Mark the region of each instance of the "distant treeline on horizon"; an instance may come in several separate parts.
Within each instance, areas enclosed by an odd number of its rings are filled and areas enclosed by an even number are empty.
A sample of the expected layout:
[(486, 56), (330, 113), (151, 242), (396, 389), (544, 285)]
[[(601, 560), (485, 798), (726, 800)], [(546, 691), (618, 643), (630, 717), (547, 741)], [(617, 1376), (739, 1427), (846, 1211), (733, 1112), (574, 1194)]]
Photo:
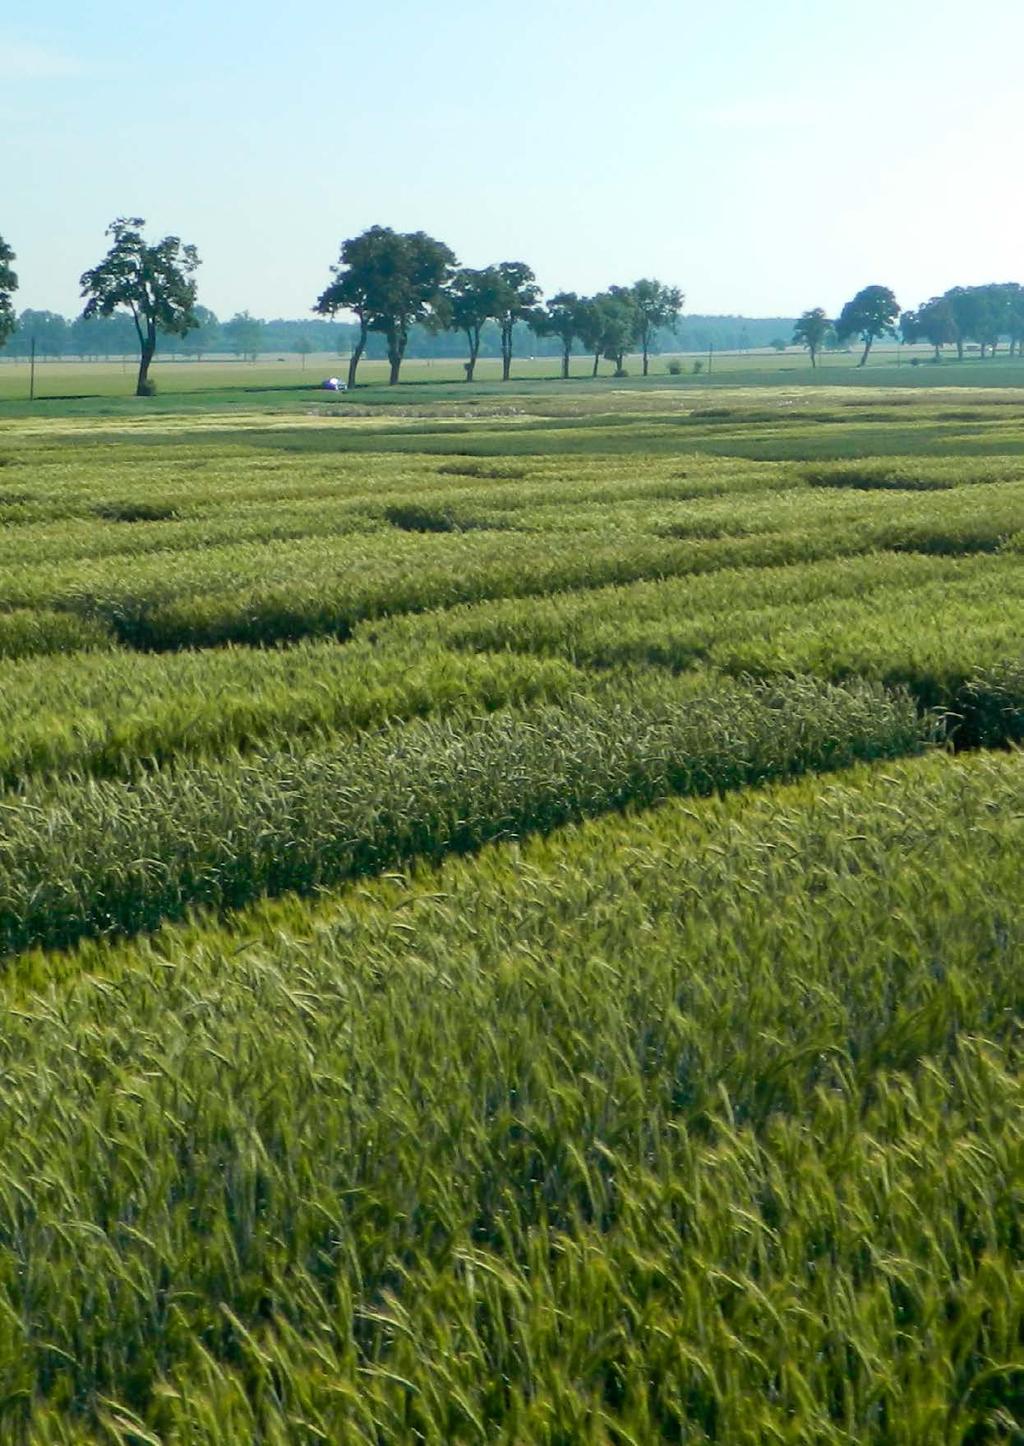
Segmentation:
[[(358, 339), (358, 325), (318, 318), (262, 320), (244, 312), (222, 322), (209, 308), (195, 307), (200, 325), (185, 336), (161, 335), (160, 355), (201, 359), (205, 356), (249, 357), (264, 354), (330, 353), (345, 357)], [(18, 315), (16, 328), (1, 355), (24, 359), (30, 354), (33, 338), (39, 358), (109, 359), (138, 353), (138, 341), (132, 317), (124, 313), (106, 317), (69, 319), (53, 311), (26, 309)], [(655, 352), (742, 351), (769, 347), (790, 340), (796, 319), (711, 315), (683, 315), (674, 330), (664, 329), (655, 335)], [(408, 357), (458, 359), (465, 356), (465, 341), (460, 332), (434, 332), (415, 324), (411, 329), (407, 353)], [(516, 352), (534, 356), (561, 356), (561, 342), (557, 336), (541, 337), (520, 321), (515, 328)], [(482, 329), (480, 357), (501, 357), (500, 327), (491, 321)], [(387, 359), (387, 343), (384, 335), (371, 332), (365, 354), (368, 359)]]

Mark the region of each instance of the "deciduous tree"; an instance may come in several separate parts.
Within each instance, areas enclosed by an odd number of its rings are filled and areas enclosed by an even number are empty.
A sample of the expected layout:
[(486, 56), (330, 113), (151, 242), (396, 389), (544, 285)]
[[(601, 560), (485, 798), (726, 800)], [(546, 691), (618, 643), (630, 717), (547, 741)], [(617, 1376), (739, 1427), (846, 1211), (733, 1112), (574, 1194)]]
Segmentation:
[(641, 323), (633, 288), (613, 286), (599, 298), (603, 318), (602, 355), (615, 363), (616, 373), (623, 374), (626, 355), (635, 345), (639, 338)]
[(568, 379), (571, 353), (574, 341), (578, 338), (582, 339), (581, 326), (581, 309), (588, 304), (572, 292), (559, 292), (548, 300), (542, 307), (535, 308), (527, 320), (538, 336), (557, 336), (562, 345), (561, 366), (562, 379)]
[(495, 318), (498, 322), (501, 334), (502, 381), (510, 380), (514, 327), (517, 322), (528, 319), (542, 294), (531, 268), (524, 263), (505, 261), (494, 268), (498, 275), (500, 284), (497, 313)]
[(193, 274), (200, 263), (196, 247), (182, 244), (179, 237), (171, 235), (150, 246), (142, 236), (143, 218), (117, 218), (106, 231), (114, 239), (106, 258), (81, 276), (82, 295), (86, 300), (83, 317), (108, 316), (121, 307), (132, 315), (140, 349), (140, 361), (135, 395), (143, 396), (149, 393), (148, 371), (156, 351), (158, 332), (183, 336), (196, 325), (196, 285)]
[(895, 322), (901, 310), (891, 289), (878, 285), (872, 285), (862, 289), (844, 306), (836, 323), (836, 331), (840, 341), (856, 335), (866, 344), (858, 366), (864, 367), (873, 342), (880, 336), (893, 333)]
[(648, 355), (650, 345), (656, 332), (665, 328), (675, 331), (684, 300), (683, 293), (676, 287), (667, 286), (654, 279), (640, 279), (631, 288), (637, 318), (636, 329), (636, 339), (640, 342), (642, 353), (642, 369), (644, 377), (648, 375)]
[(481, 343), (482, 330), (487, 321), (498, 317), (504, 299), (503, 282), (495, 266), (481, 269), (463, 268), (455, 272), (437, 305), (438, 318), (447, 329), (461, 332), (466, 336), (469, 353), (469, 359), (465, 366), (465, 378), (468, 383), (473, 381)]
[(818, 307), (804, 312), (794, 325), (793, 342), (804, 347), (808, 350), (812, 367), (815, 368), (818, 353), (824, 345), (832, 325), (823, 308)]
[(0, 347), (4, 344), (7, 338), (15, 329), (16, 319), (12, 301), (12, 297), (18, 286), (18, 280), (11, 263), (16, 259), (15, 254), (9, 245), (0, 236)]
[(593, 356), (592, 376), (596, 378), (600, 359), (603, 353), (603, 341), (605, 325), (602, 295), (580, 298), (577, 308), (577, 336), (587, 352)]
[(331, 267), (334, 279), (321, 294), (313, 309), (316, 313), (333, 317), (340, 310), (350, 311), (357, 319), (359, 331), (355, 344), (350, 351), (347, 380), (349, 389), (355, 388), (357, 370), (377, 313), (377, 306), (383, 298), (388, 271), (395, 261), (395, 233), (391, 228), (374, 226), (358, 236), (344, 241), (341, 246), (338, 263)]
[(254, 317), (246, 310), (231, 317), (221, 329), (224, 340), (236, 355), (254, 361), (262, 348), (265, 327), (265, 323), (262, 319)]
[(353, 311), (360, 323), (360, 335), (350, 359), (349, 382), (354, 386), (356, 369), (370, 330), (385, 334), (392, 386), (398, 382), (410, 328), (416, 322), (427, 322), (442, 304), (443, 292), (458, 261), (448, 246), (423, 232), (399, 233), (388, 227), (375, 226), (358, 236), (342, 243), (339, 262), (332, 270), (336, 280), (322, 293), (313, 310), (332, 316), (339, 308)]

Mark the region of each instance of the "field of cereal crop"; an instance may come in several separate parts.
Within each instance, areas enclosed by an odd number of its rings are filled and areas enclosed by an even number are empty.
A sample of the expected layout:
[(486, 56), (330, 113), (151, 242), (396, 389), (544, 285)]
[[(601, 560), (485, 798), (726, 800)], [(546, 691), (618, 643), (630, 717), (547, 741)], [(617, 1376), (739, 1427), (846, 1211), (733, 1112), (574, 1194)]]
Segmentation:
[(1019, 1440), (1024, 1429), (1024, 1070), (1021, 1059), (1024, 853), (1024, 392), (948, 368), (953, 385), (791, 384), (404, 388), (329, 399), (282, 390), (127, 405), (105, 401), (0, 405), (0, 1140), (0, 1439), (29, 1443), (460, 1442), (978, 1443)]

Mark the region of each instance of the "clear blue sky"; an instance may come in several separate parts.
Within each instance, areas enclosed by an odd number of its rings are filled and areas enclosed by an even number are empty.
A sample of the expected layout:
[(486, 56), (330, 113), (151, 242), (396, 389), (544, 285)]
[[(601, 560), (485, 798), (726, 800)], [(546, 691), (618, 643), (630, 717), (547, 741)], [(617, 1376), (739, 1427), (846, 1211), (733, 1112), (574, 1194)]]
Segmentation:
[(376, 223), (428, 231), (449, 243), (465, 265), (526, 259), (545, 288), (591, 291), (649, 274), (684, 287), (688, 311), (791, 315), (819, 303), (832, 313), (864, 283), (891, 284), (905, 306), (952, 285), (1024, 278), (1022, 175), (1024, 0), (449, 0), (383, 0), (375, 5), (180, 0), (147, 5), (133, 0), (6, 0), (0, 49), (0, 232), (18, 252), (19, 305), (77, 311), (77, 277), (105, 252), (104, 228), (115, 215), (143, 215), (153, 235), (174, 231), (201, 250), (200, 299), (223, 316), (246, 307), (258, 315), (303, 316), (326, 281), (341, 239)]

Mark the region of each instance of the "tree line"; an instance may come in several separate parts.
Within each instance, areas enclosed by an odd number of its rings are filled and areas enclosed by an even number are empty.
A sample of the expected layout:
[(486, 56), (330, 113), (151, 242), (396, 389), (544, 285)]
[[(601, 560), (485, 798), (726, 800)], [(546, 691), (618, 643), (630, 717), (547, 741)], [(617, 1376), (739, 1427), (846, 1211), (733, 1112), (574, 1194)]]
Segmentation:
[[(325, 353), (348, 357), (359, 329), (352, 324), (323, 317), (265, 319), (244, 311), (222, 320), (211, 310), (197, 303), (194, 313), (199, 324), (184, 336), (161, 336), (159, 355), (200, 360), (211, 356), (251, 358), (268, 353), (302, 355)], [(121, 358), (138, 349), (132, 318), (124, 313), (88, 318), (70, 318), (50, 310), (26, 308), (18, 313), (5, 352), (13, 358), (26, 358), (35, 344), (36, 355), (45, 358), (75, 357), (83, 360)], [(673, 331), (658, 329), (657, 348), (684, 352), (741, 351), (772, 346), (784, 347), (795, 319), (689, 314), (682, 316)], [(460, 332), (434, 332), (417, 323), (411, 327), (407, 355), (411, 358), (453, 359), (464, 355), (464, 341)], [(514, 330), (516, 351), (529, 347), (531, 356), (559, 357), (561, 349), (559, 339), (537, 335), (520, 322)], [(490, 320), (482, 327), (479, 358), (498, 358), (501, 354), (501, 336), (497, 324)], [(370, 361), (386, 359), (384, 336), (371, 334), (365, 354)]]
[(593, 357), (593, 375), (603, 357), (614, 363), (616, 374), (623, 374), (625, 355), (636, 347), (641, 351), (643, 375), (648, 375), (650, 353), (658, 330), (675, 326), (684, 301), (680, 289), (646, 277), (629, 286), (615, 285), (591, 297), (561, 291), (544, 302), (534, 271), (522, 260), (506, 260), (481, 268), (461, 267), (449, 246), (424, 232), (400, 233), (389, 227), (375, 226), (341, 244), (338, 261), (331, 269), (333, 278), (314, 304), (316, 313), (332, 317), (339, 311), (351, 312), (357, 319), (358, 333), (349, 358), (348, 386), (355, 387), (359, 365), (372, 333), (384, 336), (391, 385), (398, 381), (413, 325), (420, 324), (430, 331), (460, 333), (466, 345), (465, 380), (473, 381), (485, 326), (493, 323), (499, 334), (503, 382), (510, 379), (517, 324), (524, 324), (540, 337), (558, 341), (562, 376), (568, 377), (570, 357), (576, 344)]
[[(523, 261), (503, 261), (481, 269), (461, 267), (451, 248), (423, 232), (399, 233), (389, 227), (377, 226), (343, 242), (330, 282), (311, 307), (316, 316), (333, 319), (340, 310), (356, 317), (349, 362), (349, 386), (355, 386), (357, 370), (372, 334), (383, 338), (392, 384), (397, 383), (414, 325), (434, 334), (453, 331), (466, 339), (466, 381), (472, 381), (487, 326), (497, 330), (504, 381), (510, 378), (517, 330), (525, 324), (539, 337), (558, 344), (564, 377), (576, 343), (594, 357), (594, 374), (602, 357), (611, 360), (621, 375), (626, 353), (639, 346), (645, 376), (657, 331), (675, 326), (684, 301), (680, 289), (649, 278), (588, 297), (562, 291), (545, 303), (533, 270)], [(160, 337), (184, 339), (213, 326), (217, 319), (198, 305), (195, 272), (200, 263), (196, 248), (171, 234), (152, 244), (144, 239), (144, 219), (121, 217), (107, 229), (112, 242), (104, 258), (80, 277), (83, 311), (74, 327), (119, 322), (121, 342), (133, 334), (140, 355), (136, 394), (150, 394), (149, 370)], [(0, 345), (17, 326), (11, 298), (17, 286), (13, 250), (0, 238)], [(242, 354), (256, 353), (261, 343), (263, 323), (243, 312), (219, 327), (219, 335)], [(60, 329), (50, 314), (42, 314), (51, 333)], [(296, 343), (297, 350), (313, 350), (307, 338)]]
[(865, 365), (874, 341), (887, 334), (911, 345), (926, 343), (934, 348), (934, 360), (940, 361), (943, 346), (954, 345), (961, 361), (968, 346), (978, 347), (982, 358), (995, 355), (1002, 339), (1007, 341), (1009, 355), (1024, 355), (1024, 287), (1017, 283), (994, 283), (969, 287), (957, 286), (922, 303), (917, 309), (901, 310), (891, 289), (880, 285), (866, 286), (847, 302), (833, 322), (821, 306), (804, 312), (794, 325), (793, 342), (808, 349), (812, 366), (816, 366), (820, 351), (834, 342), (841, 344), (857, 336), (865, 345), (858, 365)]
[[(0, 347), (21, 327), (23, 346), (16, 339), (10, 350), (19, 352), (29, 340), (45, 355), (121, 355), (138, 346), (137, 394), (150, 393), (149, 369), (160, 337), (166, 349), (198, 356), (226, 349), (241, 357), (284, 347), (306, 355), (326, 340), (349, 351), (348, 385), (355, 386), (360, 361), (380, 348), (388, 359), (390, 383), (396, 384), (412, 337), (435, 342), (448, 338), (442, 354), (451, 355), (453, 338), (466, 350), (465, 379), (472, 382), (480, 354), (501, 354), (503, 380), (509, 381), (514, 353), (527, 330), (535, 339), (532, 349), (560, 356), (562, 377), (568, 377), (570, 358), (577, 348), (593, 358), (593, 376), (604, 358), (623, 376), (627, 354), (639, 349), (644, 377), (660, 339), (678, 330), (684, 297), (679, 288), (648, 277), (587, 296), (564, 290), (545, 300), (532, 269), (523, 261), (506, 260), (481, 268), (462, 267), (449, 246), (423, 232), (403, 233), (378, 225), (342, 242), (328, 284), (313, 303), (310, 323), (265, 322), (242, 311), (224, 323), (197, 302), (195, 273), (200, 263), (196, 248), (171, 235), (149, 244), (143, 234), (143, 219), (118, 217), (106, 231), (112, 242), (106, 256), (79, 279), (85, 308), (74, 322), (50, 312), (14, 312), (13, 297), (18, 285), (13, 249), (0, 236)], [(859, 339), (865, 346), (858, 365), (866, 364), (873, 342), (883, 335), (932, 346), (939, 361), (943, 346), (954, 345), (960, 358), (971, 345), (989, 357), (1006, 338), (1010, 354), (1024, 355), (1024, 288), (1014, 282), (951, 289), (902, 313), (891, 289), (877, 284), (862, 288), (832, 320), (820, 306), (807, 311), (794, 323), (793, 342), (807, 348), (813, 368), (822, 349)], [(714, 345), (713, 333), (705, 326), (696, 345)], [(336, 321), (339, 311), (356, 317), (353, 324)], [(739, 347), (750, 335), (740, 331)]]

